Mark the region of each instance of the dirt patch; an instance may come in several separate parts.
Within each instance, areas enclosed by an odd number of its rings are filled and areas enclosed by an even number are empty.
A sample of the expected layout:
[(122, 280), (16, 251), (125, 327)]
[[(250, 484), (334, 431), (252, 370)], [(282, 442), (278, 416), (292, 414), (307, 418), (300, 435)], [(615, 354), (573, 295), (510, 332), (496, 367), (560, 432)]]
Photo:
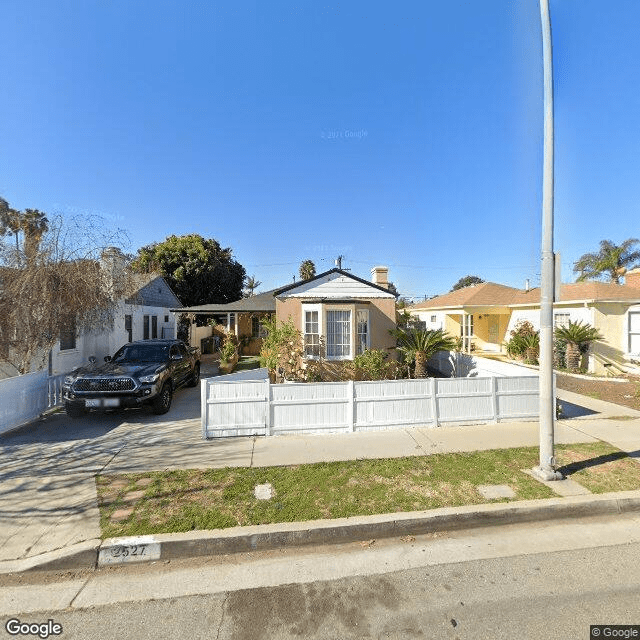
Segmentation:
[(640, 376), (627, 376), (626, 382), (614, 382), (603, 379), (585, 379), (559, 374), (557, 376), (557, 388), (580, 394), (597, 399), (640, 410)]

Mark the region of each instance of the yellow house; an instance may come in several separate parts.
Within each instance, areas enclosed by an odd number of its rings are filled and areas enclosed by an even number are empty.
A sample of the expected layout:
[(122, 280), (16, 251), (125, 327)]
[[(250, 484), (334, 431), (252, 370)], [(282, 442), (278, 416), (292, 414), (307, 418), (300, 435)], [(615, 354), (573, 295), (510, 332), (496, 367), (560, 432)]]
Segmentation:
[(243, 353), (252, 354), (259, 353), (264, 334), (263, 319), (275, 316), (278, 321), (292, 320), (304, 337), (306, 356), (310, 358), (320, 357), (321, 344), (324, 349), (323, 356), (328, 360), (348, 360), (367, 349), (393, 349), (396, 343), (389, 330), (396, 328), (396, 315), (395, 304), (397, 295), (389, 289), (388, 268), (380, 266), (372, 269), (372, 281), (367, 281), (339, 268), (332, 269), (307, 280), (295, 283), (231, 303), (219, 305), (206, 305), (172, 310), (178, 312), (217, 316), (226, 326), (228, 332), (251, 339)]
[[(442, 328), (452, 335), (462, 337), (464, 351), (473, 351), (503, 353), (511, 332), (520, 321), (526, 320), (539, 330), (540, 289), (518, 289), (494, 283), (486, 282), (430, 299), (410, 307), (408, 311), (429, 329)], [(559, 299), (554, 305), (554, 326), (566, 325), (570, 321), (587, 323), (599, 330), (605, 339), (592, 344), (589, 359), (589, 372), (604, 374), (610, 371), (633, 371), (640, 363), (640, 268), (627, 272), (624, 285), (591, 281), (561, 285)]]

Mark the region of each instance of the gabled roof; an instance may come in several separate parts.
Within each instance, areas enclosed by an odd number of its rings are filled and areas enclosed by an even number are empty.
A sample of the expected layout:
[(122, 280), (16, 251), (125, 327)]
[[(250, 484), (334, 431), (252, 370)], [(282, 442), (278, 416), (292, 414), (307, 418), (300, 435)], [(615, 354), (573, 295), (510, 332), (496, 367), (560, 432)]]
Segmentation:
[(275, 295), (276, 297), (284, 293), (287, 293), (297, 288), (306, 287), (312, 282), (324, 279), (333, 274), (338, 274), (344, 276), (362, 284), (380, 291), (397, 297), (397, 294), (393, 294), (389, 289), (358, 277), (347, 271), (337, 268), (333, 268), (309, 279), (296, 282), (276, 290)]
[(130, 294), (125, 301), (129, 304), (134, 304), (164, 307), (173, 307), (182, 303), (172, 290), (163, 276), (159, 272), (141, 273), (131, 273)]
[(462, 288), (452, 292), (424, 301), (408, 308), (414, 310), (454, 307), (473, 306), (506, 306), (510, 304), (519, 293), (527, 293), (517, 289), (503, 285), (489, 282), (485, 282), (480, 284)]
[[(453, 308), (478, 306), (479, 307), (513, 307), (540, 304), (540, 288), (524, 290), (489, 282), (468, 287), (433, 298), (409, 307), (409, 310), (416, 310)], [(576, 302), (629, 302), (640, 301), (640, 288), (628, 284), (622, 285), (592, 281), (575, 283), (561, 284), (559, 302), (563, 303)]]
[(187, 313), (205, 314), (228, 313), (276, 313), (276, 297), (288, 293), (300, 287), (306, 287), (312, 282), (322, 280), (333, 274), (344, 276), (374, 289), (393, 296), (397, 296), (384, 287), (365, 280), (341, 269), (333, 268), (310, 279), (297, 282), (227, 304), (213, 304), (171, 309), (171, 311)]

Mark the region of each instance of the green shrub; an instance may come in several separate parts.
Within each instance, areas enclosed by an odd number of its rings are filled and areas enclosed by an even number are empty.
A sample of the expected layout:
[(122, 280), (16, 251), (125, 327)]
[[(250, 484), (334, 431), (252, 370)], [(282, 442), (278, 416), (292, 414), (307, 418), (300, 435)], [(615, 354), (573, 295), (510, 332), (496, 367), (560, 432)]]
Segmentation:
[(221, 363), (227, 363), (231, 361), (235, 355), (237, 348), (231, 336), (227, 335), (225, 338), (223, 345), (220, 352), (221, 354)]
[(525, 320), (520, 320), (510, 333), (511, 337), (506, 344), (506, 350), (508, 355), (515, 359), (520, 359), (532, 363), (537, 363), (539, 354), (539, 332), (535, 330), (532, 324)]
[(355, 380), (374, 380), (395, 379), (400, 377), (400, 367), (398, 362), (388, 360), (388, 353), (382, 350), (367, 350), (356, 356), (353, 361), (352, 366)]

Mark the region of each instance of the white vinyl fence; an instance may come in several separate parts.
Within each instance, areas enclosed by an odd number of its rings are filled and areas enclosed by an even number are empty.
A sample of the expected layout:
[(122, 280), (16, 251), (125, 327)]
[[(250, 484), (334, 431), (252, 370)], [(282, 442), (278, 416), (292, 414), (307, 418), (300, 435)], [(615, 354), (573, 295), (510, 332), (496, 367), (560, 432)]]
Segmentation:
[(3, 433), (37, 418), (46, 410), (62, 403), (61, 389), (62, 381), (66, 374), (49, 377), (46, 371), (41, 371), (0, 380), (0, 433)]
[(234, 379), (230, 376), (201, 380), (203, 438), (240, 436), (371, 431), (410, 426), (436, 426), (443, 423), (483, 423), (507, 420), (535, 420), (538, 416), (538, 376), (403, 380), (359, 382), (270, 384), (265, 370), (255, 370), (252, 379)]

